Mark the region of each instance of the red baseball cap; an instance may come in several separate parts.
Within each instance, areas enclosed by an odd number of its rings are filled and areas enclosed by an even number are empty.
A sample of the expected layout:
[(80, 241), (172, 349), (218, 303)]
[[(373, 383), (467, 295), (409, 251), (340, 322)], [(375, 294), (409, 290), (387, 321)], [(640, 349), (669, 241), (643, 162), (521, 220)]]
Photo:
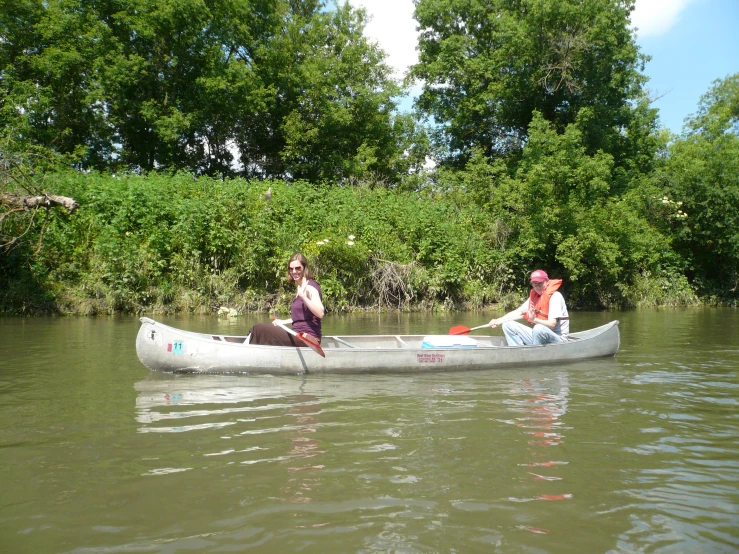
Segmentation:
[(533, 271), (530, 276), (530, 281), (533, 282), (541, 282), (546, 281), (549, 279), (547, 274), (544, 270), (536, 269), (538, 270)]

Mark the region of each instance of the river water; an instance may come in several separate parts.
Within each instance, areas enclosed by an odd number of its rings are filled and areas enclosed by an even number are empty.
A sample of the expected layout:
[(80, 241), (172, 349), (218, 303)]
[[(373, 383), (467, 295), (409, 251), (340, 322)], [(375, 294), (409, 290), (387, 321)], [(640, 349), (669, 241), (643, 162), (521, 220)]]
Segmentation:
[[(619, 318), (622, 349), (615, 358), (534, 368), (388, 376), (175, 376), (150, 372), (137, 360), (134, 345), (139, 320), (131, 317), (99, 318), (0, 319), (0, 551), (11, 553), (190, 553), (203, 552), (410, 553), (735, 552), (739, 550), (739, 310), (694, 309), (572, 314), (573, 332)], [(453, 325), (479, 326), (495, 314), (326, 316), (324, 334), (402, 333), (443, 334)], [(196, 331), (243, 334), (257, 316), (227, 320), (205, 317), (168, 318), (166, 323)]]

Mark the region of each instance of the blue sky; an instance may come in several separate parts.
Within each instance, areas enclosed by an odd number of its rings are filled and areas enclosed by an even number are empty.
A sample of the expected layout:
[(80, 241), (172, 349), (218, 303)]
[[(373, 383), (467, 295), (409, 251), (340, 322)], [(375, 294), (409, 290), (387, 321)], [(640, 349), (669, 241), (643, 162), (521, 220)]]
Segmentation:
[[(685, 4), (670, 26), (663, 30), (647, 28), (646, 20), (640, 27), (644, 27), (644, 31), (637, 31), (637, 41), (642, 52), (653, 58), (644, 69), (650, 80), (647, 85), (652, 99), (661, 96), (653, 105), (659, 109), (661, 124), (675, 133), (680, 133), (685, 118), (696, 112), (700, 97), (709, 90), (713, 81), (739, 72), (739, 0), (693, 0)], [(638, 3), (658, 3), (657, 0), (642, 0)]]
[[(661, 124), (677, 135), (681, 132), (685, 118), (696, 112), (700, 97), (708, 91), (713, 81), (739, 72), (739, 0), (637, 0), (631, 22), (638, 28), (637, 41), (643, 54), (653, 57), (644, 70), (650, 80), (647, 85), (651, 98), (655, 98), (654, 106), (659, 108)], [(397, 75), (401, 77), (408, 65), (416, 62), (416, 34), (412, 0), (349, 0), (352, 5), (365, 7), (372, 18), (365, 31), (388, 53), (388, 61), (396, 70)], [(402, 105), (401, 109), (409, 109), (410, 102)]]

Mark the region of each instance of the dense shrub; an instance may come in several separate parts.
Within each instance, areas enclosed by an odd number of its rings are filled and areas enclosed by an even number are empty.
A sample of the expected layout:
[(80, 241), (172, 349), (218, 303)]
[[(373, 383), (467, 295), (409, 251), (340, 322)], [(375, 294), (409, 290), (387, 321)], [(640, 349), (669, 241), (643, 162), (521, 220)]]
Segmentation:
[[(23, 266), (19, 258), (3, 258), (3, 277), (16, 284), (3, 295), (5, 311), (23, 311), (17, 298), (32, 296), (63, 312), (92, 313), (192, 310), (208, 312), (226, 304), (241, 309), (286, 309), (293, 291), (286, 279), (286, 262), (291, 253), (302, 250), (312, 263), (329, 309), (447, 307), (496, 301), (498, 292), (512, 288), (508, 275), (495, 275), (495, 245), (488, 239), (483, 211), (475, 205), (462, 208), (449, 199), (384, 189), (317, 186), (302, 182), (223, 180), (181, 174), (119, 175), (67, 172), (55, 178), (55, 192), (76, 198), (81, 206), (75, 215), (55, 214), (39, 255), (23, 258), (32, 261), (26, 273), (9, 271)], [(33, 288), (19, 285), (33, 281)]]

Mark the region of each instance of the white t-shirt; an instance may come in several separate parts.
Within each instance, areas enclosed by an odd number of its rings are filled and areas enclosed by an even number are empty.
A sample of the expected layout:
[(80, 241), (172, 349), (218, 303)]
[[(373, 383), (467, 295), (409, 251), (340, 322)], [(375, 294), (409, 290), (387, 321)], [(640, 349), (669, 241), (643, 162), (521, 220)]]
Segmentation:
[[(563, 338), (567, 338), (569, 331), (569, 319), (561, 319), (569, 317), (565, 301), (562, 295), (557, 291), (555, 291), (550, 298), (548, 316), (549, 319), (557, 319), (557, 324), (553, 330)], [(528, 312), (529, 304), (529, 299), (527, 298), (519, 309), (523, 315)]]

